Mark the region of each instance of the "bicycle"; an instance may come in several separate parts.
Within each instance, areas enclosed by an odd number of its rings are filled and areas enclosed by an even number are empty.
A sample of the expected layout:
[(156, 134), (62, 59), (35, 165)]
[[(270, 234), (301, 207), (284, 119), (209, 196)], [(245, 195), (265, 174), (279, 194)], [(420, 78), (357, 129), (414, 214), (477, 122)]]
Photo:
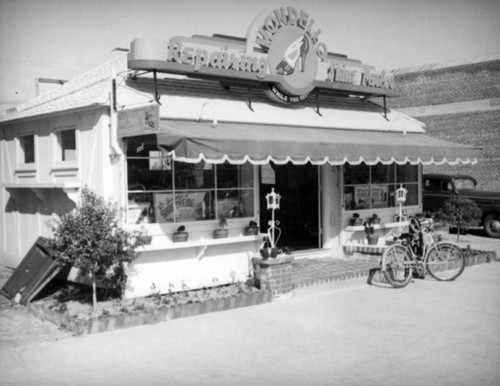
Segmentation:
[(450, 281), (454, 280), (462, 274), (465, 268), (465, 255), (458, 245), (450, 242), (436, 242), (433, 235), (434, 233), (430, 226), (423, 230), (420, 222), (417, 217), (411, 216), (409, 220), (409, 228), (410, 232), (401, 236), (401, 242), (391, 245), (384, 251), (381, 262), (381, 269), (387, 282), (395, 288), (402, 288), (408, 285), (415, 272), (419, 278), (424, 278), (427, 272), (438, 281)]

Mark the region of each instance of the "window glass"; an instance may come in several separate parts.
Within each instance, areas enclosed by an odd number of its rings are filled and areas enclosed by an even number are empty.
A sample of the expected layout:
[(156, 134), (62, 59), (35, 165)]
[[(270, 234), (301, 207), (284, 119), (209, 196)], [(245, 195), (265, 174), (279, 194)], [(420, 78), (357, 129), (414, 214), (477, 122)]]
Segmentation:
[(371, 185), (371, 208), (382, 208), (389, 207), (389, 185)]
[(127, 222), (132, 224), (155, 223), (155, 214), (153, 210), (153, 194), (143, 192), (145, 193), (128, 193), (128, 205)]
[(468, 178), (465, 178), (461, 179), (454, 179), (455, 187), (457, 190), (470, 189), (475, 189), (476, 187), (474, 181)]
[(192, 221), (204, 220), (212, 218), (213, 206), (213, 191), (190, 191), (188, 192), (177, 192), (174, 194), (175, 200), (175, 217), (174, 215), (175, 222)]
[(153, 198), (154, 218), (157, 223), (174, 222), (174, 196), (172, 192), (166, 192), (164, 193), (154, 193)]
[(344, 168), (344, 184), (348, 185), (355, 184), (369, 184), (369, 166), (363, 163), (359, 165), (352, 165), (346, 164)]
[(228, 217), (251, 217), (255, 216), (254, 199), (254, 169), (252, 164), (234, 165), (227, 163), (217, 165), (204, 162), (194, 164), (172, 161), (171, 156), (159, 148), (151, 141), (143, 144), (141, 137), (127, 141), (127, 167), (129, 207), (128, 223), (154, 222), (161, 223), (211, 220), (224, 215)]
[[(128, 190), (167, 190), (172, 189), (173, 180), (172, 167), (172, 161), (170, 156), (166, 155), (160, 151), (154, 150), (149, 150), (144, 154), (149, 155), (149, 157), (139, 156), (129, 156), (127, 162)], [(147, 146), (151, 148), (153, 146)]]
[(394, 174), (391, 179), (390, 173), (391, 169), (389, 165), (378, 164), (371, 167), (371, 182), (374, 183), (386, 183), (393, 182), (394, 180)]
[(406, 199), (406, 203), (403, 205), (409, 206), (418, 205), (418, 184), (405, 184), (403, 185), (408, 191), (408, 193)]
[(179, 162), (174, 163), (175, 170), (174, 175), (175, 185), (175, 189), (201, 189), (212, 188), (214, 185), (214, 175), (213, 171), (214, 169), (213, 165), (202, 162), (196, 164)]
[(354, 187), (350, 186), (345, 186), (344, 189), (344, 206), (345, 210), (355, 210), (357, 207), (356, 203), (354, 200)]
[(398, 165), (394, 164), (388, 165), (379, 164), (371, 166), (364, 164), (359, 165), (345, 165), (344, 170), (344, 204), (345, 210), (350, 210), (395, 207), (395, 190), (403, 183), (405, 187), (409, 190), (405, 205), (418, 205), (418, 166), (414, 165)]
[(417, 182), (418, 180), (418, 167), (415, 165), (406, 164), (402, 165), (396, 165), (396, 178), (397, 182), (401, 183), (408, 182)]
[(22, 160), (24, 164), (28, 164), (36, 162), (35, 161), (35, 152), (34, 139), (34, 135), (28, 135), (20, 137), (20, 141), (21, 148), (22, 154)]
[(441, 190), (441, 185), (440, 180), (430, 179), (426, 179), (424, 182), (424, 190), (427, 191), (436, 192), (440, 192)]
[(76, 160), (76, 140), (75, 129), (70, 130), (66, 130), (60, 131), (58, 136), (59, 138), (59, 142), (61, 150), (61, 161), (72, 161)]
[(217, 213), (218, 217), (225, 216), (229, 218), (234, 217), (248, 217), (253, 216), (254, 210), (253, 190), (247, 189), (249, 190), (218, 190), (217, 195)]

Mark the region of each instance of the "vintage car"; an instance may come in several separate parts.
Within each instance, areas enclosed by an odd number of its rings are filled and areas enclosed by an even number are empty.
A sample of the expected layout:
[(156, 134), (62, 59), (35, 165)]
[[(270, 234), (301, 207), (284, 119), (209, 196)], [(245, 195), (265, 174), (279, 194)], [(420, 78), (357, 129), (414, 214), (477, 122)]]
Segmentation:
[(500, 192), (476, 190), (477, 182), (473, 177), (466, 175), (425, 174), (423, 176), (423, 208), (424, 212), (434, 213), (443, 206), (444, 201), (449, 198), (451, 194), (458, 194), (477, 203), (482, 212), (481, 219), (481, 225), (488, 236), (494, 238), (500, 238)]

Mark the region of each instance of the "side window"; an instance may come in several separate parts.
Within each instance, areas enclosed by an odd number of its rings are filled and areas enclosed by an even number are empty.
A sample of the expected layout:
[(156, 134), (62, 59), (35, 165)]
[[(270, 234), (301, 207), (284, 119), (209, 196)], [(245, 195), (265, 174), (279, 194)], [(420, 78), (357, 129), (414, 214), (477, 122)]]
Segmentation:
[(35, 163), (35, 146), (34, 135), (26, 135), (21, 137), (20, 137), (19, 141), (20, 145), (21, 153), (20, 161), (24, 164), (31, 164)]
[(441, 184), (439, 180), (431, 179), (426, 179), (424, 182), (424, 189), (425, 191), (434, 192), (440, 192), (441, 190)]
[(60, 160), (64, 162), (71, 161), (76, 161), (76, 133), (75, 129), (70, 129), (68, 130), (62, 130), (57, 133), (57, 137), (61, 153), (60, 154)]
[(452, 183), (448, 181), (442, 181), (442, 191), (445, 192), (449, 192), (453, 190), (452, 187)]

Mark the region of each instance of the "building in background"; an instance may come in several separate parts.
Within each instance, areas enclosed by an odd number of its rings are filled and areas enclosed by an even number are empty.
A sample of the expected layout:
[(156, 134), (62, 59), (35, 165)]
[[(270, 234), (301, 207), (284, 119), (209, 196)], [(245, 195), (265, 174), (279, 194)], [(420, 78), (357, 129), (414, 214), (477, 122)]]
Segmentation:
[(459, 61), (425, 65), (394, 70), (396, 88), (400, 97), (388, 100), (390, 107), (419, 120), (425, 123), (427, 135), (481, 148), (478, 154), (478, 163), (474, 165), (426, 165), (423, 169), (424, 173), (440, 172), (445, 173), (458, 173), (469, 174), (478, 180), (478, 189), (500, 191), (500, 54), (491, 56)]

